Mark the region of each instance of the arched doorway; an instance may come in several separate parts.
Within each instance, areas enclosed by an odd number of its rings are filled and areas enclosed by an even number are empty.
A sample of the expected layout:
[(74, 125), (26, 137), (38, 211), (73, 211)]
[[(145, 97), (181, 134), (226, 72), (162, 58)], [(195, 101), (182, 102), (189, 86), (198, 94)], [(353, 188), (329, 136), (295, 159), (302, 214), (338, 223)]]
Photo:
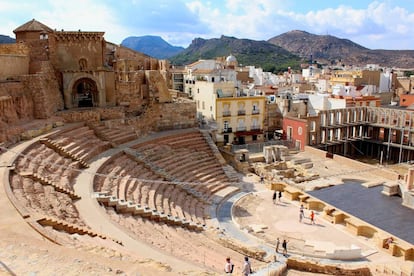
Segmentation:
[(93, 107), (98, 105), (98, 91), (96, 83), (92, 79), (86, 78), (82, 78), (78, 80), (77, 80), (73, 86), (72, 91), (73, 101), (74, 107)]

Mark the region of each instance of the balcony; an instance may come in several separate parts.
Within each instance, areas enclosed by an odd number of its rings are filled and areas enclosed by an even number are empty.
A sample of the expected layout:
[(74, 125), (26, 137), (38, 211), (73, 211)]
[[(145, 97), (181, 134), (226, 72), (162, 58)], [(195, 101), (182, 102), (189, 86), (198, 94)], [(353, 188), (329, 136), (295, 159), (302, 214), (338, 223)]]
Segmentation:
[(222, 114), (223, 117), (227, 117), (231, 116), (231, 111), (223, 111)]
[(246, 111), (244, 110), (238, 110), (238, 113), (236, 114), (241, 115), (246, 115)]
[(260, 126), (251, 126), (251, 131), (259, 131), (261, 129)]
[(253, 115), (260, 114), (260, 110), (256, 109), (251, 111), (253, 112), (251, 114)]
[(231, 127), (227, 127), (229, 128), (224, 128), (222, 132), (223, 133), (232, 133), (233, 132)]
[(242, 127), (237, 127), (237, 129), (235, 129), (239, 132), (240, 131), (246, 131), (246, 127), (244, 126)]

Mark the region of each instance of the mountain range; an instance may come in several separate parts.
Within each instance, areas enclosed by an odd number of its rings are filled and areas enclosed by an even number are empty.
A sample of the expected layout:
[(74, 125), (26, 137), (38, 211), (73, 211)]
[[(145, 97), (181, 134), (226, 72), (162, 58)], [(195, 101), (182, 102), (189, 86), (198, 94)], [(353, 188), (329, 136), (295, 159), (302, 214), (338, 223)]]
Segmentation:
[[(364, 66), (368, 64), (377, 64), (388, 67), (414, 68), (414, 50), (389, 50), (377, 49), (373, 50), (362, 46), (348, 39), (339, 38), (331, 35), (318, 35), (298, 30), (293, 30), (274, 37), (266, 41), (260, 41), (223, 36), (211, 39), (195, 38), (187, 48), (168, 55), (168, 58), (172, 64), (181, 65), (191, 63), (199, 59), (208, 59), (223, 56), (234, 55), (241, 64), (261, 66), (265, 71), (277, 72), (285, 69), (289, 66), (295, 69), (299, 69), (300, 63), (314, 63), (330, 65), (355, 65)], [(144, 49), (137, 46), (129, 46), (133, 49), (157, 58), (162, 58), (155, 53), (158, 51), (158, 44), (152, 44)], [(169, 49), (164, 47), (163, 51), (169, 51)], [(157, 40), (162, 41), (162, 37)], [(139, 45), (138, 41), (135, 45)]]
[(153, 36), (148, 35), (144, 36), (133, 36), (125, 38), (121, 43), (121, 45), (156, 58), (159, 59), (167, 59), (183, 51), (184, 49), (183, 47), (173, 46), (158, 36)]
[(302, 31), (294, 30), (269, 39), (268, 42), (279, 46), (308, 60), (312, 58), (314, 62), (326, 64), (338, 64), (355, 65), (378, 64), (382, 66), (393, 67), (410, 68), (414, 67), (414, 50), (373, 50), (366, 48), (347, 39), (342, 39), (329, 35), (317, 35)]
[(0, 35), (0, 44), (9, 43), (14, 43), (15, 41), (16, 40), (10, 37), (11, 36)]
[[(173, 46), (158, 36), (133, 36), (123, 39), (121, 45), (143, 53), (158, 59), (168, 59), (173, 65), (182, 65), (191, 63), (200, 59), (210, 59), (223, 56), (234, 55), (240, 64), (262, 67), (265, 71), (278, 72), (287, 68), (299, 69), (301, 63), (314, 63), (330, 65), (357, 65), (376, 64), (387, 67), (414, 68), (414, 50), (397, 50), (369, 49), (347, 39), (340, 38), (330, 35), (318, 35), (298, 30), (293, 30), (274, 37), (266, 41), (261, 41), (224, 36), (210, 39), (195, 38), (187, 48)], [(8, 36), (0, 35), (0, 43), (14, 43), (14, 39)]]

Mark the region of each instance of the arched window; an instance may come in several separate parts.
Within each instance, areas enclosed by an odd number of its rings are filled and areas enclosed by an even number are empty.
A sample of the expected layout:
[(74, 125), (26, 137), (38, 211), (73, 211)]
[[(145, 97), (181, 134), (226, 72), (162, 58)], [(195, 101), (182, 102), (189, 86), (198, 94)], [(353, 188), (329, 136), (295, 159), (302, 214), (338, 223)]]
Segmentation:
[(81, 58), (79, 61), (79, 69), (82, 71), (87, 69), (87, 60), (85, 58)]

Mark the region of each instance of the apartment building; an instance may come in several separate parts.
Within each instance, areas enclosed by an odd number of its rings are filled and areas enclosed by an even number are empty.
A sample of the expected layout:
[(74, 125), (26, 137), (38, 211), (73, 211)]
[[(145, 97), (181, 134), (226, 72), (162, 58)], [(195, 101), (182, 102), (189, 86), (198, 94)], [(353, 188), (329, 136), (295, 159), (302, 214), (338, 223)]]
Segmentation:
[(241, 70), (244, 74), (244, 78), (238, 77), (237, 62), (234, 56), (230, 55), (226, 59), (206, 60), (200, 60), (191, 64), (186, 66), (184, 77), (184, 92), (196, 102), (197, 112), (197, 116), (202, 123), (216, 126), (216, 139), (219, 144), (233, 143), (238, 144), (243, 144), (255, 141), (263, 141), (264, 137), (264, 125), (266, 96), (260, 91), (253, 89), (254, 85), (246, 86), (241, 79), (251, 80), (246, 73), (246, 71)]
[(254, 90), (246, 94), (244, 92), (233, 94), (217, 94), (221, 96), (216, 99), (216, 111), (217, 133), (217, 142), (228, 143), (243, 144), (251, 142), (260, 141), (264, 141), (264, 131), (265, 109), (266, 96), (262, 95), (256, 95)]

